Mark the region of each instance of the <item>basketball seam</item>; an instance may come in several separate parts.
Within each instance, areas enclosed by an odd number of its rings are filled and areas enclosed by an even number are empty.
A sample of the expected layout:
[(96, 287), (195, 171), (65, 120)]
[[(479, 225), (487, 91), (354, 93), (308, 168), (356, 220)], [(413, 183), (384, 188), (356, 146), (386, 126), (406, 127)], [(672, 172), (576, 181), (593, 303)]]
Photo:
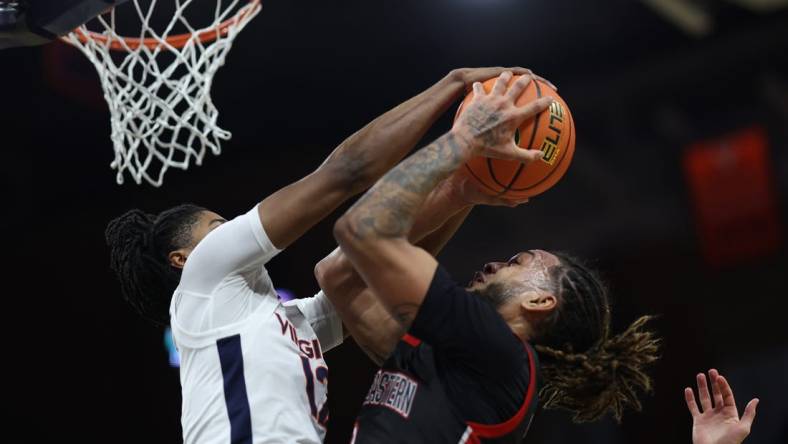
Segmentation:
[[(514, 191), (512, 187), (521, 174), (525, 167), (525, 163), (522, 162), (521, 161), (517, 171), (512, 178), (507, 186), (498, 194), (502, 195), (511, 190)], [(528, 144), (527, 145), (528, 149), (533, 149), (532, 147), (536, 134), (538, 130), (540, 118), (543, 112), (537, 115), (534, 124), (531, 136)], [(537, 80), (533, 79), (532, 81), (536, 88), (537, 95), (536, 97), (537, 99), (542, 97), (541, 89)]]
[(505, 185), (498, 180), (495, 174), (495, 172), (492, 163), (492, 159), (487, 157), (486, 162), (489, 173), (493, 181), (498, 185), (505, 190), (506, 185)]
[[(543, 178), (538, 182), (528, 187), (524, 188), (511, 188), (506, 191), (526, 191), (539, 185), (550, 178), (555, 172), (558, 168), (557, 167), (563, 160), (568, 150), (564, 149), (560, 156), (561, 156), (556, 162), (556, 167), (551, 169), (549, 173)], [(567, 147), (569, 146), (574, 136), (574, 123), (573, 118), (570, 111), (567, 108), (567, 112), (571, 123), (570, 126), (570, 130), (568, 138)]]
[(485, 187), (496, 193), (499, 193), (499, 191), (489, 185), (483, 180), (478, 176), (475, 173), (470, 167), (467, 163), (463, 165), (465, 166), (465, 167), (468, 171), (477, 181), (479, 183)]

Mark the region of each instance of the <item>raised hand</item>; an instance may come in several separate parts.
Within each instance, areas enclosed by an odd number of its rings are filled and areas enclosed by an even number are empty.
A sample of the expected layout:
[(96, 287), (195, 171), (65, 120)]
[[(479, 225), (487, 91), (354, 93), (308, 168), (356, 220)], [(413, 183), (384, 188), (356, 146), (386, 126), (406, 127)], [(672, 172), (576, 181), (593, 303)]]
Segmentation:
[(692, 434), (693, 444), (739, 444), (749, 435), (752, 423), (756, 414), (756, 408), (759, 400), (756, 398), (750, 401), (745, 408), (743, 416), (739, 418), (732, 390), (726, 379), (712, 368), (709, 372), (712, 391), (710, 396), (706, 376), (701, 373), (696, 376), (701, 408), (702, 412), (698, 409), (693, 390), (689, 387), (685, 388), (685, 400), (690, 413), (693, 419), (693, 430)]
[(543, 97), (530, 102), (521, 107), (514, 104), (533, 79), (531, 74), (524, 74), (507, 89), (513, 75), (511, 71), (505, 71), (497, 79), (490, 93), (486, 93), (482, 84), (477, 82), (473, 84), (474, 97), (457, 120), (452, 131), (468, 142), (475, 155), (511, 160), (529, 163), (539, 158), (542, 154), (540, 150), (531, 150), (518, 147), (514, 141), (514, 131), (527, 119), (532, 118), (549, 107), (552, 101), (551, 97)]
[(466, 90), (470, 91), (474, 83), (481, 82), (500, 76), (504, 71), (509, 71), (516, 75), (531, 75), (535, 78), (543, 81), (556, 91), (557, 87), (548, 80), (533, 73), (530, 69), (519, 67), (512, 67), (508, 68), (502, 67), (483, 67), (481, 68), (461, 68), (453, 70), (449, 75), (463, 83)]

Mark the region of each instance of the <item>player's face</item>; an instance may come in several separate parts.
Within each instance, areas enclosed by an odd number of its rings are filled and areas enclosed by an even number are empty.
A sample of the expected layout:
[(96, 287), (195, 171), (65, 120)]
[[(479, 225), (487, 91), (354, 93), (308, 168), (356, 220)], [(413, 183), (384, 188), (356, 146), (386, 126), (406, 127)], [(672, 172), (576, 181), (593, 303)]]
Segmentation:
[(554, 254), (541, 250), (529, 250), (517, 254), (506, 262), (493, 262), (485, 264), (482, 270), (475, 272), (473, 279), (469, 283), (466, 289), (473, 292), (484, 294), (484, 290), (491, 287), (507, 288), (515, 285), (536, 290), (549, 290), (551, 286), (550, 268), (560, 265), (560, 260)]
[(216, 213), (206, 210), (201, 213), (197, 222), (192, 229), (192, 233), (193, 245), (195, 246), (209, 233), (214, 229), (226, 221), (226, 220)]

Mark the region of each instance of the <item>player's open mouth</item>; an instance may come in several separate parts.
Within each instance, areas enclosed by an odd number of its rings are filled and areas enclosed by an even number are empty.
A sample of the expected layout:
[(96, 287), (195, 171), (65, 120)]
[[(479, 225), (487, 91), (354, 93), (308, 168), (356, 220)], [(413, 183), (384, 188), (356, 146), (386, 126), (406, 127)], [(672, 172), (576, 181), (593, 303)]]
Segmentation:
[(484, 283), (485, 281), (484, 274), (480, 272), (476, 271), (478, 272), (475, 272), (472, 280), (469, 284), (468, 286), (471, 286), (476, 283)]

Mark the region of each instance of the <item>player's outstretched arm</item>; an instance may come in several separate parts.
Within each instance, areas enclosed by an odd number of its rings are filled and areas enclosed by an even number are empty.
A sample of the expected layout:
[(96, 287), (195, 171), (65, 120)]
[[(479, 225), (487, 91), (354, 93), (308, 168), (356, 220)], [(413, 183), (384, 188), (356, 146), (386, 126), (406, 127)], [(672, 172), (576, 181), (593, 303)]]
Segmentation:
[(513, 73), (505, 72), (499, 77), (490, 93), (486, 93), (480, 83), (474, 83), (474, 98), (450, 132), (406, 159), (385, 175), (335, 224), (334, 233), (341, 247), (367, 285), (394, 317), (406, 328), (410, 325), (424, 298), (437, 266), (435, 259), (427, 252), (410, 243), (408, 237), (420, 208), (436, 185), (451, 175), (464, 162), (474, 155), (513, 159), (529, 163), (539, 157), (539, 150), (523, 150), (515, 145), (513, 137), (515, 129), (525, 120), (534, 116), (549, 106), (551, 98), (538, 99), (519, 108), (514, 103), (531, 80), (531, 76), (525, 74), (506, 90)]
[[(423, 136), (436, 120), (471, 84), (500, 74), (505, 68), (466, 68), (453, 71), (430, 88), (382, 115), (351, 136), (332, 152), (318, 169), (301, 180), (279, 190), (263, 200), (259, 208), (260, 218), (268, 236), (277, 248), (284, 249), (350, 197), (367, 189), (384, 173), (405, 156)], [(523, 68), (508, 68), (518, 73), (531, 72)]]
[(689, 387), (685, 388), (685, 400), (693, 421), (692, 439), (694, 444), (741, 444), (749, 434), (756, 412), (756, 408), (759, 401), (757, 398), (751, 400), (745, 408), (743, 416), (739, 417), (732, 390), (726, 379), (712, 368), (709, 372), (709, 377), (712, 390), (710, 396), (706, 375), (699, 373), (696, 378), (701, 409), (698, 408), (693, 390)]

